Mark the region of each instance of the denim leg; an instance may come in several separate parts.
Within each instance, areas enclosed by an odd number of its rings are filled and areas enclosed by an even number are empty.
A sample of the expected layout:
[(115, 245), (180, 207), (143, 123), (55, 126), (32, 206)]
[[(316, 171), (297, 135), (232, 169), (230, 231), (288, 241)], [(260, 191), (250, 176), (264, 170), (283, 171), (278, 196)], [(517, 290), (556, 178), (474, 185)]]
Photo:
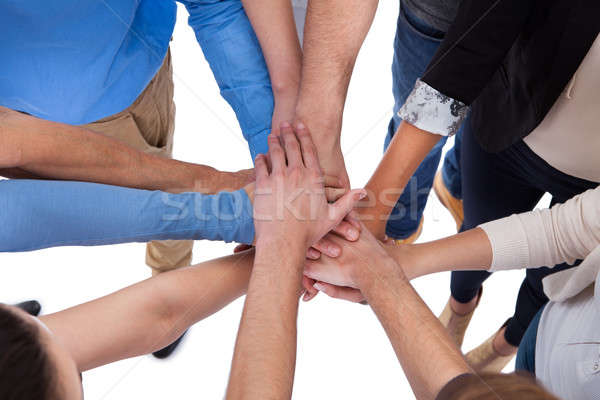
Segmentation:
[[(401, 121), (397, 113), (410, 93), (416, 80), (422, 76), (430, 60), (435, 53), (444, 35), (442, 31), (437, 31), (407, 12), (400, 3), (400, 9), (394, 46), (394, 56), (392, 65), (394, 105), (394, 115), (390, 121), (384, 146), (386, 150)], [(447, 138), (443, 138), (426, 157), (413, 175), (393, 210), (387, 223), (386, 232), (388, 236), (398, 239), (406, 238), (416, 231), (420, 222), (441, 156), (443, 146)]]
[(517, 371), (526, 371), (535, 376), (535, 359), (537, 336), (540, 320), (545, 307), (543, 305), (531, 321), (523, 337), (519, 346), (516, 358), (515, 369)]
[(252, 215), (252, 205), (245, 191), (223, 192), (216, 195), (205, 195), (198, 193), (169, 194), (164, 192), (141, 190), (91, 183), (59, 181), (23, 180), (0, 180), (0, 252), (20, 252), (60, 246), (90, 246), (158, 240), (169, 240), (202, 239), (251, 243), (254, 237), (254, 227)]
[(244, 10), (240, 0), (189, 0), (183, 1), (190, 15), (188, 23), (195, 31), (196, 37), (213, 72), (222, 96), (230, 105), (235, 112), (243, 134), (248, 144), (252, 159), (268, 150), (267, 137), (270, 132), (274, 105), (272, 89), (268, 69), (259, 42)]

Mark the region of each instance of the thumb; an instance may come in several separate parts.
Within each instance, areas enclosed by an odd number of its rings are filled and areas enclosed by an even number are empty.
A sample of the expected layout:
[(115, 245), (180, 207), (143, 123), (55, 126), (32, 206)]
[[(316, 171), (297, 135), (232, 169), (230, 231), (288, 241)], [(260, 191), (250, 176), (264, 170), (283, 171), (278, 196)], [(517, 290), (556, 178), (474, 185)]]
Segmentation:
[(364, 189), (356, 189), (348, 192), (334, 203), (330, 207), (330, 218), (334, 224), (333, 226), (335, 226), (341, 222), (353, 209), (360, 200), (364, 199), (368, 195)]

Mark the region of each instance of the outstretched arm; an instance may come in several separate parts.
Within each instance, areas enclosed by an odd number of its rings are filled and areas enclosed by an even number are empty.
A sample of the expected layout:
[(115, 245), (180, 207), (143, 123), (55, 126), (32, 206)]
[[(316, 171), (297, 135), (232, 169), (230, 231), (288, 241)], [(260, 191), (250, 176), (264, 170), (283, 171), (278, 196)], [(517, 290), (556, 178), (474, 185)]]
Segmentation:
[(250, 250), (245, 252), (202, 263), (198, 265), (162, 274), (96, 300), (53, 314), (41, 317), (43, 321), (50, 329), (68, 348), (81, 371), (87, 370), (122, 359), (150, 353), (167, 345), (177, 338), (191, 325), (211, 315), (245, 293), (252, 266), (254, 252)]
[(471, 372), (461, 353), (438, 320), (420, 297), (394, 262), (391, 259), (387, 261), (376, 260), (377, 265), (366, 270), (358, 279), (359, 284), (362, 291), (384, 328), (415, 394), (417, 399), (434, 399), (443, 387), (455, 377)]
[[(341, 258), (349, 261), (336, 271), (333, 265), (329, 267), (330, 272), (338, 272), (338, 279), (345, 276), (345, 282), (338, 281), (344, 286), (352, 286), (361, 291), (381, 322), (389, 338), (398, 358), (415, 394), (418, 399), (433, 399), (446, 384), (454, 378), (470, 371), (460, 352), (443, 327), (412, 287), (402, 269), (368, 230), (364, 229), (358, 242), (345, 244)], [(350, 292), (350, 288), (338, 288), (338, 290)], [(312, 270), (310, 262), (306, 270)]]
[(254, 237), (254, 226), (252, 216), (251, 187), (233, 192), (221, 192), (215, 195), (188, 193), (173, 194), (82, 182), (26, 180), (1, 180), (0, 185), (0, 252), (20, 252), (60, 246), (92, 246), (134, 242), (146, 242), (154, 240), (168, 240), (203, 239), (251, 244)]
[(227, 396), (228, 399), (291, 399), (296, 353), (296, 323), (304, 257), (306, 250), (334, 227), (348, 214), (362, 195), (362, 191), (350, 192), (333, 204), (327, 203), (315, 147), (307, 130), (299, 131), (297, 138), (288, 126), (282, 126), (281, 143), (279, 138), (273, 135), (269, 136), (269, 157), (272, 171), (268, 171), (266, 157), (261, 155), (256, 160), (257, 176), (254, 213), (257, 234), (255, 263), (238, 335)]
[(142, 189), (167, 191), (171, 192), (200, 191), (204, 193), (215, 193), (222, 190), (236, 190), (248, 184), (253, 178), (252, 173), (246, 172), (235, 173), (221, 172), (207, 166), (182, 162), (144, 153), (110, 137), (80, 127), (48, 121), (14, 111), (0, 106), (0, 175), (12, 178), (40, 178), (84, 181), (101, 183)]
[(357, 56), (374, 18), (379, 0), (310, 0), (308, 6), (305, 32), (302, 77), (296, 113), (296, 119), (309, 127), (317, 146), (319, 159), (326, 179), (327, 186), (348, 189), (350, 184), (341, 150), (340, 139), (343, 112), (349, 83)]
[(493, 271), (509, 269), (534, 268), (545, 266), (552, 266), (565, 262), (572, 263), (576, 260), (585, 258), (600, 245), (600, 188), (588, 191), (550, 209), (537, 210), (512, 216), (484, 224), (477, 228), (466, 232), (433, 242), (390, 249), (409, 275), (415, 277), (431, 273), (450, 270), (489, 269)]
[[(531, 268), (554, 265), (565, 262), (573, 263), (576, 259), (583, 259), (600, 246), (600, 188), (588, 191), (550, 209), (537, 210), (493, 221), (459, 234), (427, 243), (401, 246), (388, 244), (383, 245), (390, 256), (410, 279), (437, 272), (461, 270), (496, 270)], [(323, 257), (317, 261), (309, 261), (304, 271), (307, 277), (319, 281), (320, 289), (332, 296), (354, 301), (363, 301), (363, 295), (357, 289), (358, 285), (351, 276), (355, 261), (347, 251), (353, 245), (330, 235), (329, 239), (342, 248), (342, 255), (337, 258)]]
[(279, 127), (282, 122), (294, 120), (296, 104), (300, 82), (302, 55), (294, 18), (291, 0), (243, 0), (243, 5), (261, 45), (262, 50), (269, 72), (274, 100), (274, 109), (271, 127), (273, 132), (279, 133)]
[(406, 122), (402, 122), (399, 127), (376, 170), (365, 187), (369, 197), (358, 210), (361, 218), (367, 228), (380, 240), (384, 239), (387, 220), (403, 189), (424, 158), (441, 138), (441, 136), (420, 129)]

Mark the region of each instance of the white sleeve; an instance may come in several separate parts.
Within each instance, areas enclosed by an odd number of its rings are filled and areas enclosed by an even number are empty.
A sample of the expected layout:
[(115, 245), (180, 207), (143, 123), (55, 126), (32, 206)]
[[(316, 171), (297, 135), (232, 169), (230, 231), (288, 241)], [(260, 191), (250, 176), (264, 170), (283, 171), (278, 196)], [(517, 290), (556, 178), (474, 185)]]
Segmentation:
[(600, 187), (577, 196), (563, 204), (559, 204), (550, 209), (538, 210), (513, 216), (484, 224), (480, 226), (486, 233), (491, 243), (493, 251), (493, 259), (490, 271), (526, 268), (534, 268), (544, 266), (552, 267), (563, 262), (571, 264), (576, 260), (586, 258), (596, 247), (600, 246)]

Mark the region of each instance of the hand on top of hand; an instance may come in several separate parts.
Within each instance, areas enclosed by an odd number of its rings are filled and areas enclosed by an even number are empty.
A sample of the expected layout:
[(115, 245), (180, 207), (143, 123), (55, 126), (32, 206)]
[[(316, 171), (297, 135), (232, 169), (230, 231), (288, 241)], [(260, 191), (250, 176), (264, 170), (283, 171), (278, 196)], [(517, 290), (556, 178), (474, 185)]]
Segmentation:
[(399, 272), (403, 273), (401, 268), (385, 249), (387, 245), (379, 242), (364, 226), (360, 238), (355, 242), (349, 242), (334, 235), (328, 235), (328, 239), (331, 240), (342, 248), (341, 256), (335, 258), (324, 256), (317, 260), (307, 260), (304, 272), (305, 278), (316, 281), (315, 288), (334, 298), (339, 298), (355, 302), (362, 302), (364, 298), (360, 291), (363, 283), (373, 279), (380, 279), (381, 265), (396, 265)]
[(280, 243), (282, 239), (288, 243), (299, 243), (307, 249), (316, 243), (339, 224), (348, 215), (355, 205), (365, 194), (363, 190), (356, 190), (348, 192), (334, 203), (329, 204), (325, 195), (324, 182), (316, 150), (309, 133), (302, 125), (294, 132), (288, 123), (283, 123), (280, 128), (281, 133), (279, 137), (273, 135), (269, 137), (269, 156), (259, 155), (255, 162), (256, 186), (254, 194), (254, 214), (257, 243), (266, 243), (275, 239)]

